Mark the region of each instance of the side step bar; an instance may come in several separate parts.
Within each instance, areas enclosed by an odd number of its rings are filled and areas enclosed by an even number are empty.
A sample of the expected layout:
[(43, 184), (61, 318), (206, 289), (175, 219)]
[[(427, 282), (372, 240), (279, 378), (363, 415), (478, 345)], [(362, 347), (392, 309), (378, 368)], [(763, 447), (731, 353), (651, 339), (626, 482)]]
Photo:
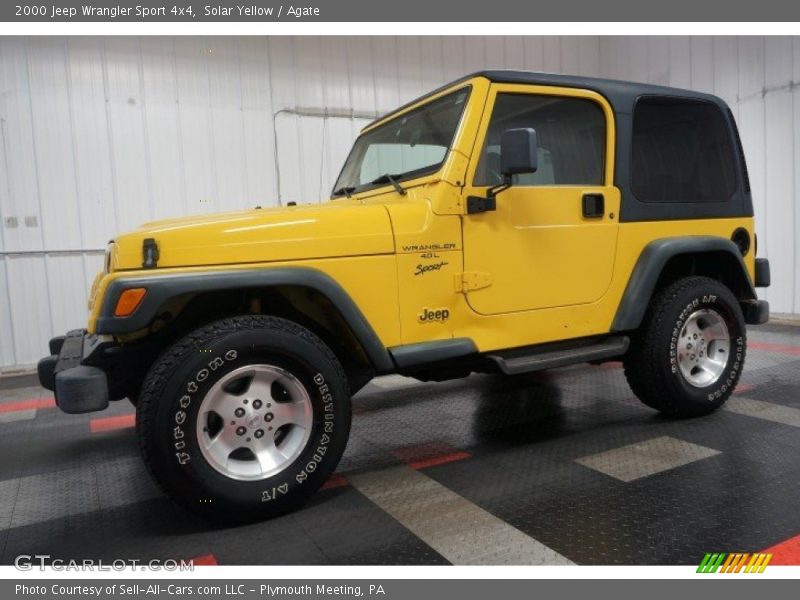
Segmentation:
[(631, 340), (626, 336), (613, 336), (591, 344), (571, 348), (549, 349), (532, 349), (529, 354), (510, 357), (499, 354), (490, 354), (485, 357), (495, 363), (504, 374), (512, 375), (565, 366), (620, 356), (627, 351)]

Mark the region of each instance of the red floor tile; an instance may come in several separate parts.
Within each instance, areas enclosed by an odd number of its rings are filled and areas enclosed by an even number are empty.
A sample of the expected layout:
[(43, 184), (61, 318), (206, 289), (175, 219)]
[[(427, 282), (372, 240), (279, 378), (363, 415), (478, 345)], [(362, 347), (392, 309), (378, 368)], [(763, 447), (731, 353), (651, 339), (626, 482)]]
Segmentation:
[(26, 410), (51, 408), (56, 406), (54, 398), (50, 397), (48, 398), (37, 398), (0, 404), (0, 413), (16, 412)]
[(763, 553), (771, 553), (774, 555), (770, 563), (772, 565), (781, 565), (800, 566), (800, 535), (798, 535), (761, 551)]
[(610, 361), (599, 364), (599, 368), (606, 369), (621, 369), (623, 365), (621, 361)]
[(452, 462), (471, 457), (470, 453), (458, 450), (447, 444), (442, 442), (433, 442), (431, 443), (423, 444), (401, 448), (392, 451), (392, 455), (404, 462), (415, 469), (421, 469), (441, 464)]
[(415, 469), (421, 469), (457, 461), (469, 458), (471, 454), (464, 451), (457, 451), (449, 454), (434, 456), (409, 463), (409, 466)]
[(127, 414), (126, 415), (92, 419), (90, 422), (90, 432), (95, 433), (130, 428), (135, 426), (135, 413)]
[(748, 348), (758, 350), (800, 356), (800, 346), (796, 346), (764, 342), (760, 342), (748, 341)]
[(334, 473), (322, 486), (320, 489), (323, 490), (334, 489), (339, 487), (343, 487), (349, 485), (349, 483), (343, 476), (338, 473)]

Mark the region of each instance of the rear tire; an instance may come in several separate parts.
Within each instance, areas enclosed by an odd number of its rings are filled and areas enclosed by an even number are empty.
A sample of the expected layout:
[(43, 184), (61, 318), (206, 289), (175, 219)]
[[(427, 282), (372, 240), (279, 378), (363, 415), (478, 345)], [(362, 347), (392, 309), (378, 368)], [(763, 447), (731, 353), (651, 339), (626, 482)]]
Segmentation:
[(678, 417), (692, 417), (706, 415), (720, 408), (732, 393), (741, 375), (746, 353), (746, 329), (740, 305), (729, 289), (718, 281), (705, 277), (693, 276), (678, 280), (657, 293), (651, 301), (639, 330), (632, 336), (631, 346), (624, 359), (624, 372), (632, 390), (643, 403), (667, 415)]
[(137, 430), (144, 459), (152, 475), (169, 496), (193, 512), (225, 521), (242, 522), (272, 517), (300, 507), (329, 478), (344, 451), (349, 436), (351, 411), (347, 379), (336, 356), (315, 334), (293, 322), (271, 316), (240, 316), (219, 321), (198, 329), (175, 344), (157, 360), (146, 377), (137, 407)]

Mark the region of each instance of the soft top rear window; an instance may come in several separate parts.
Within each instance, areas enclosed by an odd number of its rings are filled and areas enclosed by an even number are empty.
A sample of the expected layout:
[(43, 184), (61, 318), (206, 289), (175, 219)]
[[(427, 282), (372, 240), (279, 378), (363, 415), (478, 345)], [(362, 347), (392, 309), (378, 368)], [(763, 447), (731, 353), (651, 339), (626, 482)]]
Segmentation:
[(734, 143), (723, 113), (716, 105), (708, 101), (676, 97), (644, 96), (637, 100), (634, 111), (632, 154), (632, 191), (639, 200), (645, 202), (683, 203), (724, 202), (731, 198), (736, 189), (736, 155)]

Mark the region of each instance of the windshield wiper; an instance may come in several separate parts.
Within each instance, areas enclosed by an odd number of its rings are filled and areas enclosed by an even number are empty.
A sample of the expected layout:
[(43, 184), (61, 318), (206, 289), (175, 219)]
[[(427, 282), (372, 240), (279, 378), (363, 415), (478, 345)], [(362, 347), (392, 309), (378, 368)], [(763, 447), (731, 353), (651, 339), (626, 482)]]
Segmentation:
[(354, 192), (356, 188), (355, 186), (343, 186), (333, 191), (332, 196), (341, 196), (343, 195), (350, 199), (352, 192)]
[(401, 175), (394, 175), (386, 173), (375, 179), (370, 182), (372, 184), (376, 184), (391, 183), (397, 193), (401, 195), (406, 195), (406, 190), (398, 183), (397, 179)]

